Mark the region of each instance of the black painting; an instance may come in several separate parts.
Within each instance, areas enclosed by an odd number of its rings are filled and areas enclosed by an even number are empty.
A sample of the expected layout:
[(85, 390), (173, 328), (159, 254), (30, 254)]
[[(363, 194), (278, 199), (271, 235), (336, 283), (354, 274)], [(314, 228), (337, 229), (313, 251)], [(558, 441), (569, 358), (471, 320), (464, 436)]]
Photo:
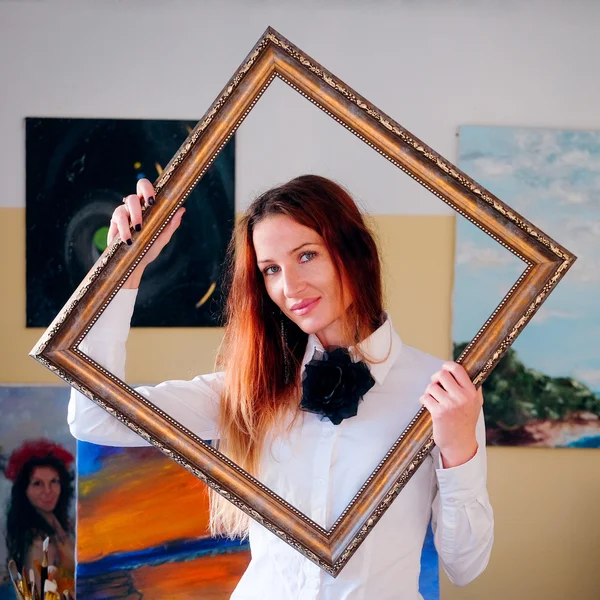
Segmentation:
[[(144, 177), (154, 181), (188, 135), (195, 123), (185, 121), (88, 119), (26, 118), (26, 255), (27, 327), (47, 327), (106, 247), (106, 236), (111, 214), (125, 196), (135, 192), (137, 179)], [(148, 327), (175, 326), (217, 326), (221, 323), (222, 305), (222, 268), (234, 221), (234, 142), (233, 138), (222, 151), (186, 201), (186, 212), (181, 226), (159, 257), (146, 270), (138, 296), (132, 325)]]

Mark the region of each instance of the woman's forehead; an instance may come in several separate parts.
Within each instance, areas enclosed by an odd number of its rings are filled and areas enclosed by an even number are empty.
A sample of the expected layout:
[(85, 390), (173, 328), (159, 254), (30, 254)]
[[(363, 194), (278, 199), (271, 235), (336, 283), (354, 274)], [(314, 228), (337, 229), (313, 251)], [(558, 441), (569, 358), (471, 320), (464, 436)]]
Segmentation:
[(321, 243), (322, 239), (320, 235), (312, 229), (299, 223), (290, 217), (285, 215), (273, 215), (265, 218), (255, 225), (253, 232), (253, 244), (257, 253), (263, 249), (271, 251), (285, 252), (296, 247), (301, 243)]
[(33, 469), (31, 476), (31, 479), (50, 479), (58, 476), (57, 471), (53, 468), (49, 466), (38, 466)]

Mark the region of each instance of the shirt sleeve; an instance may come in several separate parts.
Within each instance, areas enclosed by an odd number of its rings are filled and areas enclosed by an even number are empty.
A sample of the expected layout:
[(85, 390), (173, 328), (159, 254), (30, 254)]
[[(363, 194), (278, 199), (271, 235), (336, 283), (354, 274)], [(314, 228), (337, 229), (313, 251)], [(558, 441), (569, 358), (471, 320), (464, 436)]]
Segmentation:
[(450, 580), (457, 585), (466, 585), (482, 573), (488, 563), (494, 538), (494, 517), (486, 486), (487, 468), (486, 462), (485, 425), (482, 411), (478, 420), (476, 433), (478, 445), (477, 453), (471, 460), (460, 466), (443, 469), (439, 450), (432, 455), (436, 469), (437, 489), (434, 497), (432, 509), (432, 526), (434, 534), (434, 542), (442, 565)]
[[(135, 387), (136, 391), (203, 440), (218, 439), (217, 427), (220, 397), (222, 389), (223, 373), (215, 373), (196, 377), (192, 380), (177, 380), (167, 381), (155, 386)], [(137, 290), (121, 289), (105, 310), (80, 344), (78, 349), (123, 381), (125, 374), (126, 346)], [(145, 446), (150, 444), (74, 388), (71, 391), (68, 412), (68, 422), (72, 435), (79, 440), (107, 446)]]

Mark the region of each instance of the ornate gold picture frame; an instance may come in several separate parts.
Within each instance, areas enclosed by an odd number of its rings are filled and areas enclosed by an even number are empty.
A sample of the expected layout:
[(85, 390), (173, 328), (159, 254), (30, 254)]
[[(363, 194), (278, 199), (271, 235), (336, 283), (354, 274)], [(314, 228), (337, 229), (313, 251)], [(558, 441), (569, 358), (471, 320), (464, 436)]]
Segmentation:
[(322, 528), (156, 407), (80, 351), (78, 345), (144, 255), (275, 77), (282, 80), (526, 263), (524, 271), (459, 358), (476, 385), (482, 383), (575, 260), (575, 256), (531, 224), (272, 29), (268, 28), (156, 182), (157, 202), (145, 211), (143, 231), (133, 234), (133, 247), (115, 241), (102, 255), (31, 352), (31, 356), (76, 388), (311, 560), (335, 578), (433, 448), (431, 418), (425, 409), (421, 409), (367, 480), (330, 530)]

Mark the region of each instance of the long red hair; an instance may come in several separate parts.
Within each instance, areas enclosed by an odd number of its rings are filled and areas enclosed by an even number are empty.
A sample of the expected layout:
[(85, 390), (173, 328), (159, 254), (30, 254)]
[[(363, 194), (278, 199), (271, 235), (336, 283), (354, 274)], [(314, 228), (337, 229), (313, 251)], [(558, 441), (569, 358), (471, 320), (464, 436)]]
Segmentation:
[[(367, 337), (381, 324), (383, 301), (380, 260), (375, 240), (355, 202), (346, 190), (331, 180), (315, 175), (303, 175), (264, 193), (255, 200), (235, 228), (228, 252), (228, 288), (225, 335), (219, 356), (218, 367), (226, 372), (221, 400), (218, 449), (250, 474), (257, 476), (267, 433), (276, 429), (284, 412), (289, 409), (296, 411), (300, 396), (300, 367), (308, 336), (284, 316), (268, 295), (259, 269), (253, 243), (253, 229), (262, 220), (274, 215), (284, 215), (313, 230), (321, 236), (335, 266), (340, 283), (350, 296), (351, 303), (344, 316), (345, 345), (350, 346)], [(243, 536), (247, 533), (248, 518), (218, 494), (211, 493), (211, 529), (214, 535)], [(286, 331), (286, 344), (281, 332), (282, 321)]]

